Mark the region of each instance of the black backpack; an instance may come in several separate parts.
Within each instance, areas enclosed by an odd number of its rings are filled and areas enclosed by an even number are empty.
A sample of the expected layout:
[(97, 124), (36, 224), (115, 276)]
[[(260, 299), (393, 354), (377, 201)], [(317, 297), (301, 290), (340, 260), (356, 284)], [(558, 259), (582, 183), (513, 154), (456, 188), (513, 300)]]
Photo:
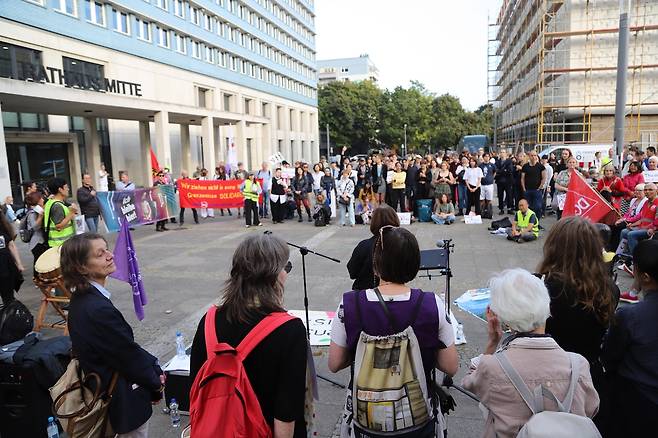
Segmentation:
[(23, 303), (18, 300), (13, 300), (4, 307), (0, 314), (0, 345), (5, 345), (24, 338), (33, 329), (34, 323), (34, 318), (27, 307)]
[(34, 228), (29, 227), (28, 223), (29, 215), (32, 213), (37, 213), (33, 209), (29, 208), (23, 217), (20, 221), (19, 228), (19, 234), (22, 242), (29, 243), (34, 233)]

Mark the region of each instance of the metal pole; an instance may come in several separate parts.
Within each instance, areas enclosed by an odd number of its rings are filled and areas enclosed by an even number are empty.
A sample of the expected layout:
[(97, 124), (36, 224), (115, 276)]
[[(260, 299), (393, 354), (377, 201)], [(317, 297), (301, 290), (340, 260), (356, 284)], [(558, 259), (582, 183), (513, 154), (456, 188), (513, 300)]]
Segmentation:
[(497, 113), (495, 109), (492, 104), (493, 120), (493, 144), (494, 150), (498, 151), (497, 136)]
[(407, 157), (406, 156), (407, 146), (407, 125), (405, 122), (404, 127), (404, 137), (403, 154), (403, 158)]
[(327, 151), (329, 155), (328, 159), (329, 158), (333, 156), (333, 152), (330, 143), (330, 137), (329, 124), (326, 124), (326, 132), (327, 150)]
[(631, 0), (619, 0), (620, 11), (618, 45), (618, 57), (616, 87), (615, 122), (615, 133), (614, 138), (616, 146), (615, 155), (613, 159), (615, 164), (621, 166), (623, 159), (623, 154), (625, 123), (626, 94), (627, 86), (628, 58), (629, 34), (629, 13)]

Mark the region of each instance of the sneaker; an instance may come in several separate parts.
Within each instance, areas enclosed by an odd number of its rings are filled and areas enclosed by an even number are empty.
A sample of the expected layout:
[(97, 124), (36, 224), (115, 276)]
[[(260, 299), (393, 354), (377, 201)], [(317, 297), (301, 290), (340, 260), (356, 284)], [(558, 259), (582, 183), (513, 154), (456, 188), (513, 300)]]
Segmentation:
[(250, 225), (245, 225), (245, 228), (250, 228)]
[(636, 303), (640, 300), (637, 294), (633, 294), (634, 290), (629, 290), (629, 291), (621, 293), (620, 296), (620, 301), (623, 301), (629, 303)]
[(260, 227), (263, 226), (263, 223), (262, 222), (257, 225), (258, 226)]
[(624, 264), (621, 269), (632, 277), (634, 277), (634, 274), (633, 267), (626, 264)]

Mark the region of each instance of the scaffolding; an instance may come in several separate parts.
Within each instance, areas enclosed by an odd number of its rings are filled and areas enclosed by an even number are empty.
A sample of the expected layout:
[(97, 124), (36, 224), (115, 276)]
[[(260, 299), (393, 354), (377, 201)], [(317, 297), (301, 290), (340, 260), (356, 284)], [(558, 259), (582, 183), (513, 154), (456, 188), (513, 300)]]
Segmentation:
[[(509, 144), (555, 144), (612, 142), (614, 121), (616, 58), (619, 10), (617, 1), (607, 0), (504, 0), (495, 21), (489, 23), (488, 77), (489, 99), (496, 111), (498, 143)], [(627, 139), (645, 146), (658, 143), (658, 3), (654, 0), (634, 0), (631, 15), (627, 107)]]

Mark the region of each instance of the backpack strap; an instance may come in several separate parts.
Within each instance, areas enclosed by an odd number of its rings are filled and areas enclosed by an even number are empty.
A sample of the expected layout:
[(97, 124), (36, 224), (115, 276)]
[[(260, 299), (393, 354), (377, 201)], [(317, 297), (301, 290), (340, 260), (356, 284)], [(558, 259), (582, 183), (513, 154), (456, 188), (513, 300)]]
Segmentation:
[(211, 357), (218, 342), (215, 325), (216, 314), (217, 310), (217, 306), (213, 305), (207, 311), (205, 320), (204, 325), (205, 339), (207, 358)]
[(577, 368), (576, 356), (575, 353), (568, 352), (571, 368), (571, 373), (570, 384), (564, 401), (559, 401), (555, 395), (547, 388), (542, 385), (540, 391), (537, 391), (540, 387), (535, 388), (536, 393), (540, 393), (544, 397), (551, 399), (556, 403), (560, 412), (570, 413), (574, 395), (579, 375)]
[(419, 290), (419, 296), (416, 301), (412, 314), (411, 318), (407, 326), (411, 326), (415, 323), (419, 313), (422, 306), (423, 299), (425, 295), (425, 293), (421, 290)]
[(385, 314), (389, 322), (389, 324), (394, 333), (398, 330), (396, 330), (397, 325), (392, 315), (387, 307), (385, 302), (377, 286), (376, 288), (375, 286), (374, 290)]
[(242, 360), (246, 359), (253, 349), (276, 329), (288, 321), (298, 318), (285, 312), (273, 312), (267, 316), (256, 325), (239, 344), (236, 349), (238, 354)]
[(501, 351), (494, 354), (495, 359), (496, 358), (504, 372), (512, 383), (515, 388), (531, 411), (532, 411), (533, 415), (543, 411), (543, 400), (540, 407), (537, 404), (536, 393), (531, 392), (525, 382), (514, 368), (505, 354)]

